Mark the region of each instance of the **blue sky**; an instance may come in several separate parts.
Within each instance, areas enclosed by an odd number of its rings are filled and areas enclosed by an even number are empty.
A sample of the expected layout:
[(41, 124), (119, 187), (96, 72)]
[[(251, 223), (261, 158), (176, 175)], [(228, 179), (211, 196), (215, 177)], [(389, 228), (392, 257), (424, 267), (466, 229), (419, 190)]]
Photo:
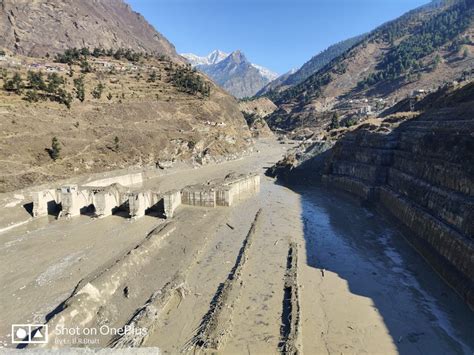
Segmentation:
[(167, 37), (176, 47), (179, 53), (190, 52), (200, 55), (204, 55), (216, 48), (228, 52), (238, 49), (242, 50), (251, 62), (264, 66), (281, 74), (298, 67), (322, 50), (337, 42), (368, 31), (387, 21), (391, 20), (412, 9), (429, 2), (429, 0), (126, 0), (134, 10), (141, 13), (156, 29)]

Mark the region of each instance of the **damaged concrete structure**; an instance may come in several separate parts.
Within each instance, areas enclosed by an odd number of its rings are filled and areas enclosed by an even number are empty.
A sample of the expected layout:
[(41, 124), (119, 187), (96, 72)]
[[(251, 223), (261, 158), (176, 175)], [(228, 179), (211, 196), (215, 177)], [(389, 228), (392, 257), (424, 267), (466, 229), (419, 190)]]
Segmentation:
[(210, 208), (216, 207), (216, 193), (214, 187), (203, 185), (194, 185), (186, 187), (182, 191), (182, 203), (188, 205), (206, 207), (212, 207)]
[(95, 208), (95, 212), (97, 216), (103, 217), (112, 215), (113, 211), (121, 206), (129, 200), (128, 191), (122, 186), (116, 183), (113, 184), (104, 188), (95, 188), (93, 199), (93, 204)]
[(260, 176), (256, 174), (250, 174), (248, 175), (243, 175), (238, 177), (225, 180), (223, 184), (216, 189), (216, 204), (219, 206), (231, 206), (235, 202), (239, 201), (248, 197), (255, 194), (259, 193), (260, 189)]
[[(94, 186), (90, 183), (85, 185), (67, 185), (55, 190), (54, 189), (37, 192), (33, 194), (33, 210), (34, 216), (42, 216), (48, 214), (48, 203), (61, 204), (62, 209), (59, 216), (70, 217), (77, 216), (84, 212), (90, 207), (94, 207), (96, 216), (103, 217), (112, 215), (115, 210), (121, 207), (128, 208), (131, 219), (136, 219), (144, 216), (149, 209), (157, 209), (166, 218), (172, 218), (176, 210), (181, 204), (213, 208), (217, 206), (230, 206), (239, 201), (259, 192), (260, 186), (260, 176), (256, 174), (242, 175), (235, 175), (231, 174), (225, 178), (211, 181), (206, 184), (188, 186), (180, 190), (173, 190), (162, 193), (149, 190), (143, 191), (132, 191), (118, 183), (105, 186)], [(124, 180), (137, 182), (141, 179), (134, 177)]]
[(182, 203), (189, 205), (206, 207), (227, 206), (231, 206), (233, 203), (248, 197), (259, 192), (260, 188), (260, 176), (256, 174), (249, 174), (247, 175), (229, 175), (224, 179), (212, 181), (205, 185), (195, 185), (184, 188), (182, 192)]
[(61, 187), (60, 191), (61, 197), (61, 205), (62, 207), (61, 214), (67, 217), (71, 217), (79, 215), (83, 209), (93, 204), (93, 191), (86, 189), (79, 188), (79, 185), (70, 185)]

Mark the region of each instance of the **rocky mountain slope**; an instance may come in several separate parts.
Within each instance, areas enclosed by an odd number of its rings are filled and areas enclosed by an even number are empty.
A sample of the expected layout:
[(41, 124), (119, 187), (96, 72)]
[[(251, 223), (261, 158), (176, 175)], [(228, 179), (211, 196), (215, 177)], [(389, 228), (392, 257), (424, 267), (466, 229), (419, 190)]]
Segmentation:
[(363, 40), (366, 35), (360, 35), (337, 43), (329, 47), (313, 57), (297, 70), (292, 71), (276, 79), (268, 84), (257, 93), (256, 96), (267, 96), (271, 98), (274, 96), (274, 92), (279, 92), (289, 88), (300, 83), (322, 68), (332, 60), (345, 52), (350, 48)]
[(266, 117), (275, 111), (277, 107), (272, 101), (265, 97), (251, 100), (241, 100), (239, 103), (239, 107), (242, 112), (249, 114), (255, 114), (262, 118)]
[(136, 51), (163, 54), (180, 61), (173, 45), (159, 33), (139, 14), (133, 11), (128, 4), (121, 0), (103, 0), (83, 1), (65, 0), (57, 1), (37, 0), (33, 1), (25, 0), (1, 0), (0, 5), (0, 46), (9, 49), (18, 54), (32, 56), (45, 56), (48, 52), (51, 56), (68, 48), (96, 47), (109, 49), (128, 48)]
[[(252, 148), (251, 134), (236, 100), (202, 74), (191, 68), (175, 52), (173, 46), (127, 5), (119, 0), (89, 1), (14, 1), (1, 1), (0, 41), (0, 165), (2, 172), (0, 179), (0, 192), (12, 190), (81, 174), (133, 167), (139, 168), (168, 166), (178, 161), (200, 164), (237, 157)], [(51, 56), (34, 57), (47, 53)]]
[(273, 136), (273, 133), (266, 122), (264, 118), (272, 113), (277, 109), (276, 105), (267, 98), (265, 97), (255, 99), (251, 100), (240, 100), (239, 107), (244, 116), (251, 131), (254, 137), (264, 137)]
[[(3, 69), (4, 76), (0, 81), (0, 164), (2, 171), (0, 182), (0, 191), (6, 191), (81, 174), (132, 167), (154, 167), (166, 165), (179, 161), (202, 164), (243, 154), (250, 146), (250, 133), (236, 100), (208, 80), (205, 76), (177, 63), (161, 58), (143, 58), (138, 62), (129, 62), (125, 59), (117, 60), (112, 57), (87, 57), (88, 70), (84, 73), (82, 61), (68, 66), (38, 58), (15, 57), (9, 59), (23, 64), (13, 68)], [(55, 71), (48, 74), (39, 74), (45, 69)], [(54, 138), (58, 141), (59, 148), (55, 147)]]
[(275, 79), (279, 75), (266, 68), (249, 62), (245, 56), (241, 51), (234, 51), (230, 55), (218, 50), (215, 50), (205, 57), (200, 57), (193, 54), (182, 54), (191, 64), (214, 80), (217, 84), (236, 97), (240, 98), (252, 96), (264, 86), (271, 81)]
[(474, 64), (474, 46), (473, 7), (471, 1), (457, 0), (432, 3), (412, 11), (374, 30), (361, 42), (334, 59), (320, 70), (299, 84), (274, 95), (273, 100), (280, 108), (267, 120), (271, 126), (287, 130), (292, 130), (299, 127), (308, 127), (315, 131), (326, 130), (331, 121), (331, 112), (337, 111), (343, 124), (350, 124), (371, 114), (376, 114), (381, 111), (415, 92), (436, 90), (439, 86), (451, 81), (465, 79), (471, 75)]

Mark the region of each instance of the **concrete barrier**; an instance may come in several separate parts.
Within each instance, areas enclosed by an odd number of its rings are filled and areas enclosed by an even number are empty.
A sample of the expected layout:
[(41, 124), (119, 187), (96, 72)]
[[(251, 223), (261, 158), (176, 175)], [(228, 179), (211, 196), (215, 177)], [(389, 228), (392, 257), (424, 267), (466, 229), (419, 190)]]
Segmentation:
[[(130, 217), (137, 218), (144, 216), (147, 209), (155, 207), (162, 208), (162, 212), (166, 218), (172, 218), (175, 211), (181, 204), (206, 207), (231, 206), (236, 202), (259, 192), (260, 186), (260, 176), (256, 174), (236, 176), (232, 175), (200, 185), (188, 186), (181, 190), (172, 190), (163, 194), (149, 190), (133, 192), (116, 182), (111, 185), (101, 186), (104, 182), (117, 181), (112, 178), (94, 182), (83, 186), (73, 185), (67, 185), (56, 190), (52, 189), (33, 193), (33, 216), (40, 216), (48, 214), (48, 204), (53, 202), (57, 204), (61, 203), (62, 209), (60, 216), (72, 217), (81, 214), (81, 210), (91, 205), (95, 207), (96, 214), (100, 217), (112, 215), (113, 210), (128, 202)], [(121, 175), (121, 181), (126, 183), (142, 181), (142, 174), (132, 174), (125, 177)]]
[(208, 207), (223, 206), (230, 206), (235, 202), (241, 200), (259, 192), (260, 188), (260, 176), (256, 174), (250, 174), (248, 175), (229, 176), (224, 179), (211, 181), (206, 185), (195, 185), (186, 187), (182, 191), (182, 203), (188, 205)]

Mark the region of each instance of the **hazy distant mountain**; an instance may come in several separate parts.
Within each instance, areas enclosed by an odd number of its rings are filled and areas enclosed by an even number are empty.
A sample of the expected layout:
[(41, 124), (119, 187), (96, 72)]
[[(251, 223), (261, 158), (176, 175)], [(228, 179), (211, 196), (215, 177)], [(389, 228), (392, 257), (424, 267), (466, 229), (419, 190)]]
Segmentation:
[(336, 43), (313, 57), (299, 69), (288, 73), (279, 77), (275, 80), (271, 82), (263, 88), (257, 94), (258, 97), (269, 93), (272, 91), (282, 91), (294, 85), (297, 85), (322, 68), (332, 60), (343, 53), (356, 44), (363, 40), (366, 35), (364, 34)]
[(256, 93), (268, 83), (278, 77), (277, 74), (266, 68), (249, 62), (241, 51), (234, 51), (230, 55), (217, 49), (205, 56), (200, 56), (190, 53), (182, 54), (192, 65), (209, 76), (219, 85), (233, 95), (239, 98), (252, 96)]

